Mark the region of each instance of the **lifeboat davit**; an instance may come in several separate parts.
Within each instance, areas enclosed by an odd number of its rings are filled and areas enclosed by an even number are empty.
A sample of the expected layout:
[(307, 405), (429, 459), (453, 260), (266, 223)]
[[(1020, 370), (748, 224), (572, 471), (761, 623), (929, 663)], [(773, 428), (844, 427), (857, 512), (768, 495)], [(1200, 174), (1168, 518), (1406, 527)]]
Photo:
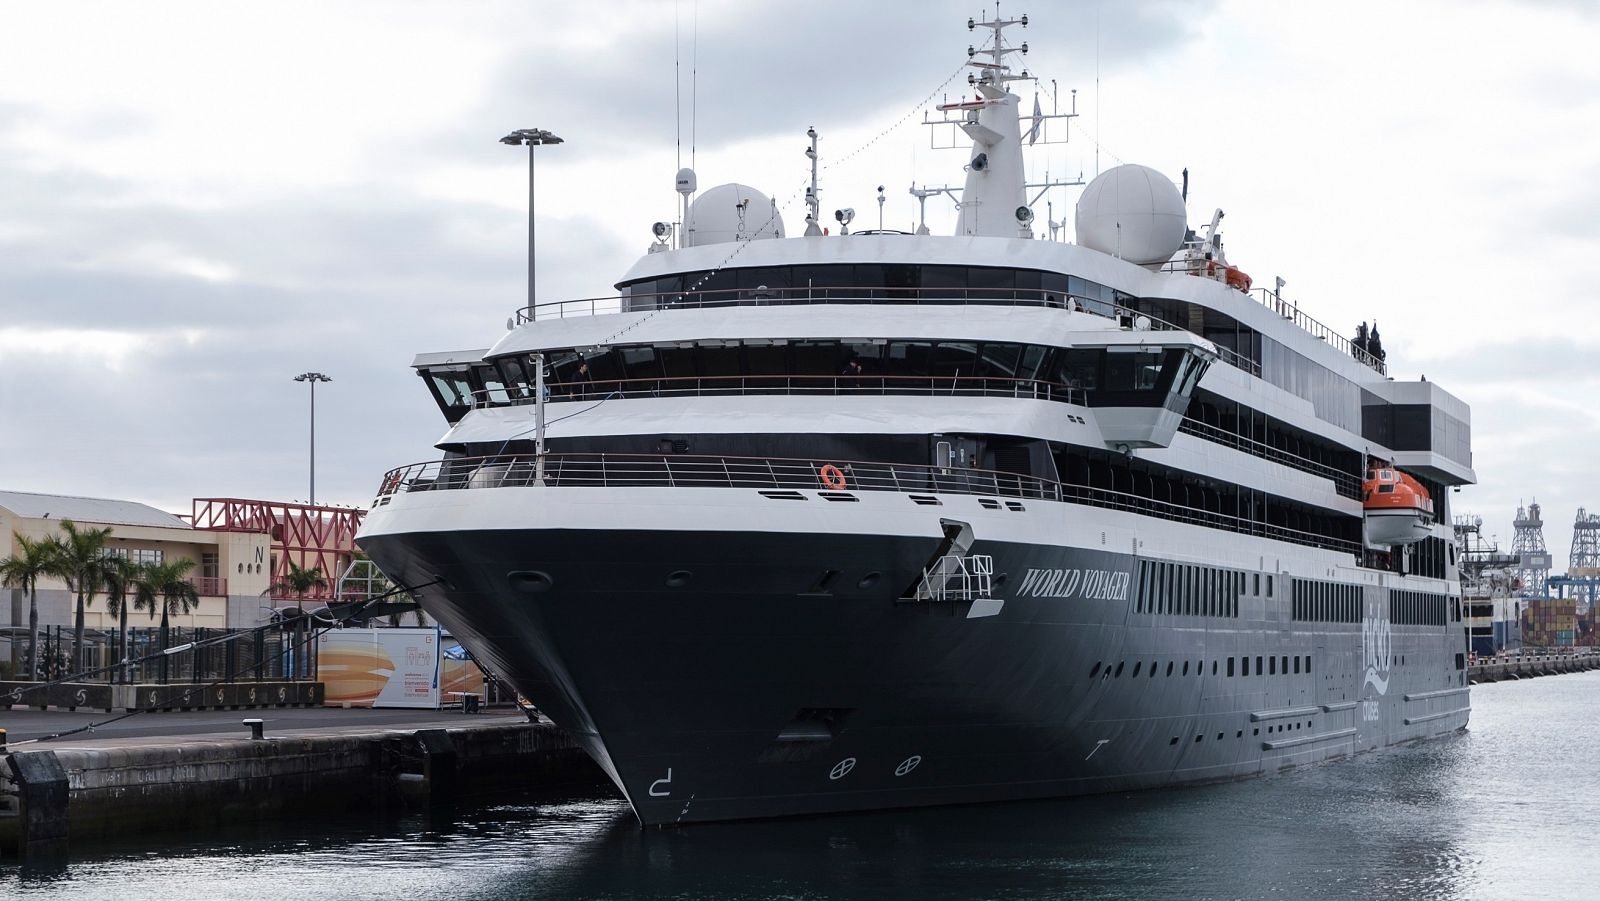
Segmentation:
[(1434, 521), (1434, 505), (1430, 494), (1418, 481), (1406, 474), (1390, 467), (1379, 467), (1368, 471), (1363, 487), (1364, 518), (1367, 543), (1374, 546), (1407, 545), (1429, 537)]

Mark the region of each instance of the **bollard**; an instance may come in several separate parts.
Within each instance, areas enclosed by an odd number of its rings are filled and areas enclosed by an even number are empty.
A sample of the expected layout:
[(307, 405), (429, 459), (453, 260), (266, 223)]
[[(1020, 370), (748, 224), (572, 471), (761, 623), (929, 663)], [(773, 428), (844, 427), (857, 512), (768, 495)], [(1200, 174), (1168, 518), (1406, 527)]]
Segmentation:
[(19, 802), (19, 835), (18, 852), (22, 860), (59, 859), (67, 852), (69, 785), (68, 775), (53, 751), (33, 751), (10, 754), (5, 758)]
[(242, 721), (250, 730), (252, 740), (264, 740), (264, 729), (263, 720), (256, 718), (247, 718)]

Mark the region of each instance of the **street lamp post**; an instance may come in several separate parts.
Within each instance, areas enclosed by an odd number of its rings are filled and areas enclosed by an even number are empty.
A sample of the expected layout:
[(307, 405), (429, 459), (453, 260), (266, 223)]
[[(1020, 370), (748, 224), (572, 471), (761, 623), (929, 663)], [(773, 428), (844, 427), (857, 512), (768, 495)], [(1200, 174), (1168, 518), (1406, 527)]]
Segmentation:
[(298, 382), (308, 382), (310, 386), (310, 472), (309, 501), (311, 506), (315, 506), (315, 385), (319, 382), (332, 382), (331, 378), (319, 372), (305, 372), (293, 378)]
[(531, 317), (535, 299), (534, 270), (535, 260), (534, 174), (535, 147), (562, 143), (563, 139), (544, 129), (520, 129), (501, 138), (499, 142), (512, 146), (526, 145), (529, 150), (529, 164), (528, 241), (527, 264), (528, 268), (527, 285), (529, 314)]
[[(519, 129), (500, 139), (501, 143), (511, 146), (527, 146), (529, 151), (528, 206), (527, 300), (528, 316), (533, 318), (535, 303), (535, 147), (562, 143), (563, 139), (544, 129)], [(536, 368), (535, 405), (536, 433), (536, 462), (535, 483), (544, 484), (545, 431), (544, 364), (543, 354), (535, 354), (533, 362)]]

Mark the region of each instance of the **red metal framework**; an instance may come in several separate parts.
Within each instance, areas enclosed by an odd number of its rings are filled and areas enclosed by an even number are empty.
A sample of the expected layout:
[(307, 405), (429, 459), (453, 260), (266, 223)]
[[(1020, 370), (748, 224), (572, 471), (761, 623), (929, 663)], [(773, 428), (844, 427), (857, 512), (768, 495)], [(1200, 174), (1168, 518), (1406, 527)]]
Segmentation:
[(197, 498), (193, 500), (191, 523), (196, 530), (261, 533), (270, 534), (272, 558), (271, 594), (274, 600), (300, 600), (279, 587), (287, 576), (291, 562), (304, 569), (317, 568), (326, 582), (325, 587), (307, 592), (304, 601), (333, 601), (337, 580), (355, 552), (354, 537), (367, 510), (362, 509), (231, 498)]

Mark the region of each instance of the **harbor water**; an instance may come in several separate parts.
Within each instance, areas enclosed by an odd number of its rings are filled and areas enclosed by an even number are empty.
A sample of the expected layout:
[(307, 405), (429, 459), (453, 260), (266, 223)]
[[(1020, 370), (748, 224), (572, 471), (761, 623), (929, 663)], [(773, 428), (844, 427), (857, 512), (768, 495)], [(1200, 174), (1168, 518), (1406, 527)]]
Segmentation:
[(70, 860), (49, 866), (0, 865), (0, 897), (153, 899), (600, 898), (666, 897), (683, 898), (1232, 898), (1585, 899), (1600, 897), (1600, 879), (1590, 865), (1600, 825), (1595, 798), (1600, 795), (1600, 718), (1594, 715), (1600, 671), (1475, 687), (1471, 728), (1455, 736), (1245, 782), (1103, 797), (641, 831), (623, 801), (606, 797), (515, 797), (435, 815), (377, 819), (353, 811), (340, 818), (316, 814), (230, 834), (181, 836), (157, 842), (131, 835), (126, 845), (76, 849)]

